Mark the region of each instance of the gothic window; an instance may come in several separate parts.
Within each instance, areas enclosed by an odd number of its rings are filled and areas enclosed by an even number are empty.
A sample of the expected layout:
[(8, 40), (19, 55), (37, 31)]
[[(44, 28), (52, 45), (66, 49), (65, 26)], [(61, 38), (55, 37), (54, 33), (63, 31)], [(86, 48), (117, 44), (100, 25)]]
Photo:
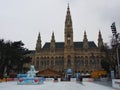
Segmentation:
[(64, 66), (64, 60), (62, 58), (61, 62), (61, 66)]
[(81, 63), (81, 65), (84, 66), (84, 60), (82, 58)]
[(62, 66), (62, 57), (59, 57), (59, 65)]
[(69, 55), (68, 57), (67, 64), (69, 68), (71, 65), (71, 57)]
[(44, 65), (46, 68), (46, 57), (43, 58)]
[(81, 63), (81, 61), (79, 56), (77, 57), (75, 57), (75, 61), (74, 64), (75, 62), (75, 67), (78, 68), (82, 65), (80, 65)]
[(33, 66), (35, 63), (35, 61), (33, 61)]
[(41, 64), (43, 67), (43, 61), (41, 59)]
[(85, 60), (85, 65), (88, 66), (88, 57), (86, 55)]
[(99, 65), (99, 57), (97, 55), (96, 60), (96, 64)]
[(93, 59), (90, 55), (90, 63), (92, 66), (93, 62)]
[(71, 60), (69, 58), (68, 60), (67, 64), (68, 62), (68, 67), (72, 66), (71, 65)]
[(57, 56), (55, 59), (55, 65), (58, 65), (60, 63), (58, 62), (59, 58)]
[(58, 61), (56, 59), (55, 61), (55, 65), (58, 65)]
[(82, 66), (84, 66), (84, 59), (85, 58), (81, 57), (80, 64)]
[(61, 66), (61, 57), (59, 57), (59, 66)]
[(91, 65), (95, 64), (95, 55), (94, 57), (93, 52), (90, 57), (90, 64), (93, 64)]
[(46, 65), (49, 66), (49, 60), (46, 60)]
[(52, 56), (51, 61), (51, 68), (53, 68), (54, 64), (54, 58)]
[(77, 66), (77, 58), (75, 56), (75, 59), (74, 64), (76, 68)]
[(51, 65), (53, 66), (54, 65), (54, 61), (52, 59), (51, 61)]
[(94, 59), (94, 67), (96, 70), (97, 66), (97, 62), (95, 57)]
[(36, 57), (36, 68), (38, 68), (39, 64), (39, 57)]
[(41, 66), (41, 60), (39, 60), (39, 66)]
[(62, 57), (61, 60), (61, 65), (63, 71), (64, 69), (64, 57)]
[(36, 63), (36, 68), (40, 67), (39, 66), (39, 60), (37, 60)]

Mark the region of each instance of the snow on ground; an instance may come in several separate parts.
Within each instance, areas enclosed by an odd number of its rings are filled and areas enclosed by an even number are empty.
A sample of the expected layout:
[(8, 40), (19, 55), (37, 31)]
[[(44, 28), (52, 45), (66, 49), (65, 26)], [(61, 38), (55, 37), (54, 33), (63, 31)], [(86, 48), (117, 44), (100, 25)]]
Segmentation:
[(39, 85), (17, 85), (17, 82), (4, 82), (0, 83), (0, 90), (117, 90), (115, 89), (114, 89), (111, 87), (101, 85), (90, 82), (83, 82), (83, 84), (82, 84), (75, 82), (44, 82), (43, 84)]

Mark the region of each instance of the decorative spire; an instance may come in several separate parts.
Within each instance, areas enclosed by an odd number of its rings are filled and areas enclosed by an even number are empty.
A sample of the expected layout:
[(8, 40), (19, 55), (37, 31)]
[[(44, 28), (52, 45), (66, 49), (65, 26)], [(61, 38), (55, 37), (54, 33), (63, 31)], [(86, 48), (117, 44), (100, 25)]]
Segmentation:
[(52, 31), (52, 41), (55, 41), (54, 31), (53, 33)]
[(69, 7), (69, 1), (68, 3), (68, 9)]
[(72, 21), (71, 17), (70, 12), (69, 4), (68, 4), (66, 17), (65, 22), (65, 27), (64, 32), (65, 36), (64, 40), (65, 38), (65, 42), (64, 46), (67, 47), (73, 47), (74, 46), (73, 39), (73, 32)]
[(69, 4), (68, 2), (67, 13), (68, 14), (70, 14), (70, 11)]
[(41, 37), (40, 36), (40, 31), (38, 35), (38, 39), (39, 41)]
[(51, 43), (50, 48), (53, 49), (55, 48), (55, 39), (54, 32), (52, 32)]
[(103, 45), (103, 41), (100, 29), (99, 31), (98, 38), (98, 48), (101, 48)]
[(72, 28), (72, 22), (70, 12), (69, 4), (68, 4), (66, 17), (65, 24), (67, 26), (71, 26)]
[(84, 40), (87, 40), (86, 30), (85, 32), (84, 30)]
[(83, 44), (83, 48), (87, 49), (88, 47), (88, 41), (86, 33), (86, 31), (84, 31), (84, 35)]
[(36, 46), (36, 52), (40, 52), (41, 48), (42, 44), (41, 46), (41, 41), (40, 32), (39, 32), (37, 41)]

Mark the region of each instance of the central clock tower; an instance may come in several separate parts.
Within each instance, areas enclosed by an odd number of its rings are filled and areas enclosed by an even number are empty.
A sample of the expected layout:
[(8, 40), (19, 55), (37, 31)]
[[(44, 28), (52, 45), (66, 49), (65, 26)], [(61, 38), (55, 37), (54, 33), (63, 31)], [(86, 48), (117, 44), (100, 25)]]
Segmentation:
[(74, 49), (73, 36), (73, 32), (72, 21), (70, 11), (69, 5), (68, 5), (66, 18), (65, 23), (64, 36), (64, 69), (70, 68), (73, 69), (74, 67)]

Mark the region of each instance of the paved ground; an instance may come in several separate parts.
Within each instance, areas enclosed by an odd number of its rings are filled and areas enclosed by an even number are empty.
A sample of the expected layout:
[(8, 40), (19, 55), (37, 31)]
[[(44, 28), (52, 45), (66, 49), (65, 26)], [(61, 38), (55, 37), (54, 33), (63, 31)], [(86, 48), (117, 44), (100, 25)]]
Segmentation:
[(112, 81), (110, 80), (106, 80), (108, 81), (94, 81), (94, 83), (106, 86), (111, 87), (112, 87)]
[(83, 82), (83, 84), (81, 84), (77, 82), (54, 82), (51, 81), (47, 82), (42, 83), (44, 84), (38, 85), (17, 85), (17, 82), (4, 82), (0, 83), (0, 90), (117, 90), (112, 88), (113, 87), (107, 87), (109, 86), (102, 85), (99, 83), (96, 84), (95, 82)]

